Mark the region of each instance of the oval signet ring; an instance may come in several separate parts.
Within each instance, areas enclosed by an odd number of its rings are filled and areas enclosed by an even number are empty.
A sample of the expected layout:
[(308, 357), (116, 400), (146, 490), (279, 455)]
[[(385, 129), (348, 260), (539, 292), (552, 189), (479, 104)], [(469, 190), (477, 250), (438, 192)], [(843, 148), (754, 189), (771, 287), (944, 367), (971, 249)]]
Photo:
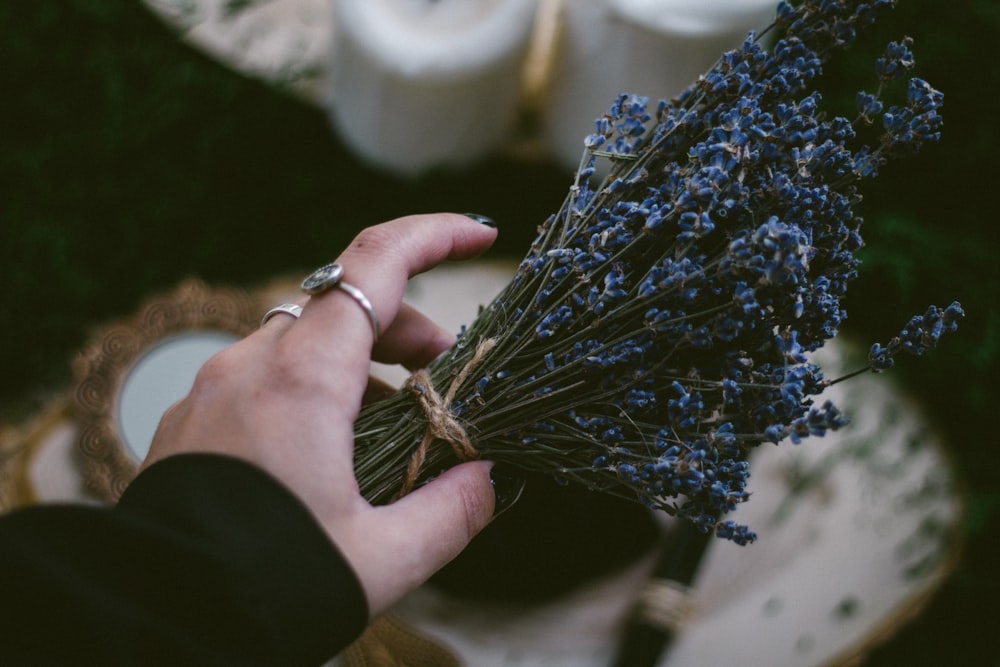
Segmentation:
[(308, 295), (317, 295), (334, 288), (342, 290), (356, 301), (366, 313), (372, 326), (374, 341), (377, 342), (380, 332), (378, 318), (371, 303), (361, 290), (350, 284), (343, 282), (344, 270), (340, 264), (330, 263), (318, 269), (304, 279), (300, 288)]

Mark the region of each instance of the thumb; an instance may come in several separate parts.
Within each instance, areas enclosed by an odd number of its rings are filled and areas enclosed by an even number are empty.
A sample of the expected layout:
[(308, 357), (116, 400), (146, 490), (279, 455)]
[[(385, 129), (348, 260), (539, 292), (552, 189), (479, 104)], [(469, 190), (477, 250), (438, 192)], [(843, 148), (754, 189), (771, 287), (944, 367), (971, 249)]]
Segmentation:
[(366, 541), (370, 547), (361, 562), (352, 562), (366, 592), (372, 616), (382, 612), (419, 585), (460, 553), (476, 535), (498, 514), (512, 505), (520, 495), (525, 478), (508, 473), (505, 466), (495, 468), (491, 462), (473, 461), (454, 466), (430, 482), (390, 505), (374, 508), (368, 519)]

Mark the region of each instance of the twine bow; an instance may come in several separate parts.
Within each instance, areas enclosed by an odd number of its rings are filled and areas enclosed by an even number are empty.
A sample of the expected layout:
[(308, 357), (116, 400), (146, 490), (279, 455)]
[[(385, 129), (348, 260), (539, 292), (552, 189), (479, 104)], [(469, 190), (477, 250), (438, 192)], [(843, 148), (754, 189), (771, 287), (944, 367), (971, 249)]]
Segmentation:
[(473, 445), (464, 427), (453, 414), (450, 407), (460, 387), (476, 367), (496, 344), (496, 339), (491, 338), (482, 341), (469, 361), (454, 378), (443, 397), (434, 389), (429, 374), (423, 369), (416, 372), (406, 381), (405, 388), (413, 394), (424, 412), (428, 423), (424, 436), (409, 461), (400, 493), (401, 498), (413, 489), (430, 447), (436, 440), (447, 442), (459, 460), (464, 461), (479, 459), (479, 454)]

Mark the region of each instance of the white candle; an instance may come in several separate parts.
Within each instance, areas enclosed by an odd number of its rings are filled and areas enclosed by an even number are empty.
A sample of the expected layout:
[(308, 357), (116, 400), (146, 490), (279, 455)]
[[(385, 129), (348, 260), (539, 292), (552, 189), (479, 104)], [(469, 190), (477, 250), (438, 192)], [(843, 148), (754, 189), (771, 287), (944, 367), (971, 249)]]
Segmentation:
[(522, 67), (533, 26), (536, 0), (333, 0), (333, 52), (328, 90), (328, 105), (333, 123), (344, 140), (365, 160), (394, 171), (413, 175), (429, 168), (463, 165), (483, 156), (505, 139), (518, 111)]
[(594, 130), (593, 120), (604, 113), (619, 93), (633, 93), (650, 97), (653, 106), (658, 99), (674, 97), (716, 61), (723, 51), (739, 46), (749, 29), (762, 29), (774, 15), (775, 0), (568, 0), (563, 7), (562, 37), (554, 56), (552, 79), (544, 106), (546, 144), (557, 159), (568, 167), (576, 167), (583, 152), (583, 138)]

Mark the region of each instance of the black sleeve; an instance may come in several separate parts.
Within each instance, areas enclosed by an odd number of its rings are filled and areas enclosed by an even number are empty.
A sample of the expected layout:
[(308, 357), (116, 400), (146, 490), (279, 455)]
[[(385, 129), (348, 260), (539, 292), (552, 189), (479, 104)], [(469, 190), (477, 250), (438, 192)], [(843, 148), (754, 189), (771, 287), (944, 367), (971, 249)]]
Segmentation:
[(18, 510), (0, 518), (0, 663), (7, 665), (321, 665), (362, 632), (368, 615), (365, 598), (356, 576), (310, 513), (294, 495), (266, 473), (237, 459), (207, 454), (173, 456), (150, 467), (137, 477), (114, 508), (82, 505), (40, 506)]

